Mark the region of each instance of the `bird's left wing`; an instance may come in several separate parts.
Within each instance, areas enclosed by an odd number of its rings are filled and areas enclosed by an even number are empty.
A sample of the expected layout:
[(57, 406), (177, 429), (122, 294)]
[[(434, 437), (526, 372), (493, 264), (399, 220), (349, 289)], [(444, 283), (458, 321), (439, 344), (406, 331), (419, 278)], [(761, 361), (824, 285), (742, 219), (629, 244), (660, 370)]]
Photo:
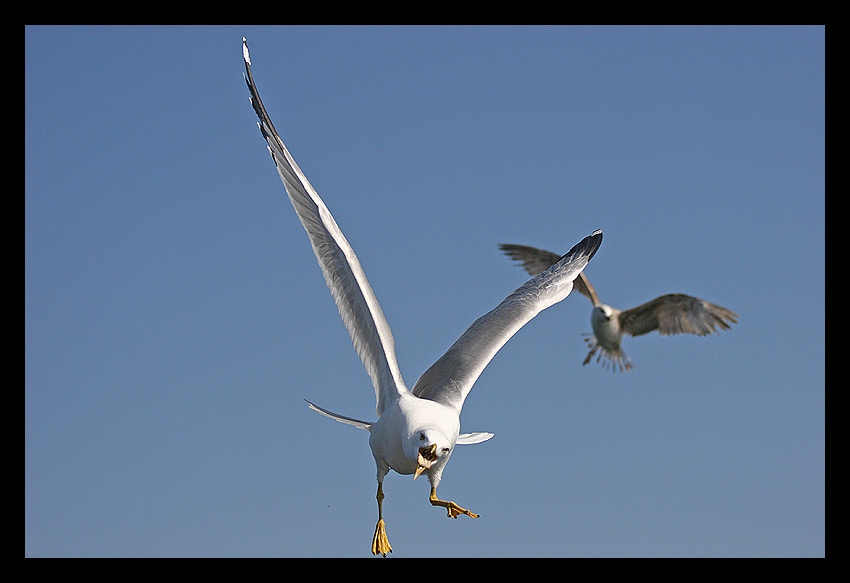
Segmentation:
[(657, 329), (661, 335), (669, 335), (685, 333), (702, 336), (717, 332), (716, 328), (730, 329), (729, 323), (737, 323), (737, 314), (725, 308), (697, 298), (683, 294), (666, 294), (634, 308), (621, 312), (619, 318), (620, 327), (623, 332), (633, 336), (643, 335)]
[[(533, 247), (513, 244), (500, 244), (499, 248), (508, 256), (521, 263), (523, 268), (531, 275), (537, 275), (559, 261), (562, 257), (554, 253)], [(574, 289), (591, 300), (594, 306), (599, 303), (596, 293), (584, 274), (580, 273), (574, 282)]]
[(252, 77), (251, 64), (246, 42), (243, 37), (243, 54), (246, 70), (246, 80), (251, 96), (251, 102), (259, 120), (259, 127), (293, 206), (309, 237), (314, 253), (356, 350), (372, 380), (376, 395), (376, 412), (380, 416), (390, 394), (407, 391), (397, 364), (392, 333), (355, 254), (329, 211), (294, 160), (277, 133), (264, 107)]
[(478, 377), (499, 349), (524, 325), (542, 310), (566, 298), (573, 287), (573, 281), (585, 267), (602, 242), (602, 232), (597, 230), (576, 245), (556, 263), (531, 279), (512, 293), (495, 308), (475, 321), (448, 350), (442, 357), (438, 360), (421, 376), (412, 389), (415, 396), (454, 406), (459, 412), (464, 400)]

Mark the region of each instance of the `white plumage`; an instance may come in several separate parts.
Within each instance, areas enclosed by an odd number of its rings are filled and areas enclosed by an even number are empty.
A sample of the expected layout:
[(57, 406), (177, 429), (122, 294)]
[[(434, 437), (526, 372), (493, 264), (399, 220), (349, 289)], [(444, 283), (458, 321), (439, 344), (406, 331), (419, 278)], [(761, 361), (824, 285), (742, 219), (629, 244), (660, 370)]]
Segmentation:
[(243, 38), (243, 54), (252, 104), (259, 119), (259, 126), (292, 204), (309, 237), (314, 253), (357, 352), (372, 381), (375, 390), (377, 421), (367, 422), (336, 414), (310, 403), (312, 409), (335, 420), (370, 431), (369, 443), (377, 466), (379, 519), (372, 544), (372, 553), (385, 555), (391, 551), (381, 513), (383, 497), (382, 482), (390, 468), (401, 474), (427, 473), (431, 486), (430, 503), (446, 509), (449, 517), (476, 515), (452, 502), (438, 500), (435, 491), (455, 444), (479, 443), (493, 437), (490, 433), (460, 433), (459, 417), (464, 400), (481, 372), (496, 353), (515, 332), (542, 310), (566, 298), (573, 286), (573, 281), (600, 246), (602, 234), (599, 230), (584, 239), (562, 258), (513, 292), (494, 309), (475, 321), (447, 351), (420, 378), (409, 391), (397, 366), (392, 333), (357, 258), (326, 206), (297, 165), (277, 133), (263, 105), (253, 80), (247, 45)]

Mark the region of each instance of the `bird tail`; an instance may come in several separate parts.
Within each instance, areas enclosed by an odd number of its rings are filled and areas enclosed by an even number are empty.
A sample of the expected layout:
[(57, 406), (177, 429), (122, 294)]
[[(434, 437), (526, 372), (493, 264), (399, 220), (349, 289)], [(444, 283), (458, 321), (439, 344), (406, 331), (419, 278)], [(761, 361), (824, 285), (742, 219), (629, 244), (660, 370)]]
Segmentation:
[(494, 437), (494, 433), (484, 432), (474, 432), (468, 433), (460, 434), (456, 442), (458, 444), (464, 445), (481, 443)]
[(612, 369), (616, 374), (618, 367), (620, 372), (628, 371), (633, 369), (633, 363), (629, 357), (619, 348), (613, 350), (607, 349), (599, 343), (593, 334), (584, 334), (584, 339), (590, 349), (582, 364), (585, 365), (589, 363), (594, 354), (598, 351), (596, 362), (602, 361), (603, 368), (608, 368), (609, 363)]
[[(310, 409), (322, 415), (330, 418), (336, 421), (369, 431), (372, 423), (337, 414), (320, 407), (305, 399)], [(492, 438), (494, 434), (487, 432), (475, 432), (471, 433), (460, 434), (456, 443), (465, 445), (482, 443)]]
[(355, 419), (334, 413), (320, 407), (305, 399), (308, 404), (309, 408), (318, 413), (339, 422), (369, 431), (372, 423)]

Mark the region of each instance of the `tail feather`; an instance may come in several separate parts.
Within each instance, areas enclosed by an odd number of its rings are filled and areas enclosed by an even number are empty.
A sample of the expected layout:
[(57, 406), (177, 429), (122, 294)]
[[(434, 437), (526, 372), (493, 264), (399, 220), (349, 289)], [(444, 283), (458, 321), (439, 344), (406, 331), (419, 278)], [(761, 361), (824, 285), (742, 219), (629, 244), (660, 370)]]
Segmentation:
[[(370, 430), (372, 423), (337, 414), (320, 407), (305, 399), (310, 409), (322, 415), (342, 423), (366, 430)], [(495, 435), (488, 432), (474, 432), (462, 434), (458, 436), (457, 444), (477, 444), (488, 440)]]
[(582, 364), (585, 365), (589, 363), (594, 355), (599, 351), (595, 362), (601, 362), (603, 367), (607, 369), (610, 364), (612, 369), (616, 374), (618, 367), (620, 372), (628, 371), (633, 369), (633, 363), (629, 357), (619, 348), (615, 350), (607, 349), (599, 343), (593, 334), (583, 334), (585, 342), (590, 350)]
[(372, 423), (352, 418), (334, 413), (320, 407), (305, 399), (308, 404), (309, 408), (318, 413), (339, 422), (353, 426), (361, 429), (370, 430)]

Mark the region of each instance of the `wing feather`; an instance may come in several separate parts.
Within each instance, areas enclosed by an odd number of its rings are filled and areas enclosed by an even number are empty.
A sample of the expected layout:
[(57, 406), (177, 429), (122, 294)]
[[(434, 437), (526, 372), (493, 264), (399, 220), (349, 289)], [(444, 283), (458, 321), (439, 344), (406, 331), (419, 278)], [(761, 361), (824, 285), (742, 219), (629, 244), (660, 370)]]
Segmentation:
[[(502, 251), (513, 259), (519, 261), (529, 274), (536, 275), (558, 262), (562, 257), (554, 253), (533, 247), (513, 244), (500, 244), (499, 247)], [(575, 291), (589, 298), (595, 307), (599, 302), (596, 292), (584, 274), (580, 273), (573, 283)]]
[(722, 329), (730, 329), (730, 323), (737, 323), (737, 314), (725, 308), (697, 298), (683, 294), (666, 294), (634, 308), (621, 312), (619, 317), (620, 327), (623, 332), (635, 337), (657, 330), (662, 335), (671, 335), (684, 333), (702, 336), (717, 332), (717, 328)]
[(243, 37), (243, 54), (246, 70), (246, 80), (251, 96), (251, 102), (259, 120), (259, 126), (293, 207), (309, 237), (315, 255), (357, 353), (372, 380), (376, 395), (376, 412), (380, 416), (391, 393), (399, 393), (407, 390), (397, 364), (392, 333), (356, 255), (344, 236), (330, 212), (298, 166), (277, 133), (261, 100), (253, 79), (247, 45)]
[(544, 309), (566, 298), (572, 289), (574, 280), (585, 267), (602, 242), (602, 231), (596, 231), (576, 245), (556, 263), (532, 278), (513, 292), (495, 308), (472, 323), (456, 342), (421, 376), (412, 389), (414, 395), (456, 407), (459, 412), (464, 400), (482, 371), (501, 347), (524, 325)]

